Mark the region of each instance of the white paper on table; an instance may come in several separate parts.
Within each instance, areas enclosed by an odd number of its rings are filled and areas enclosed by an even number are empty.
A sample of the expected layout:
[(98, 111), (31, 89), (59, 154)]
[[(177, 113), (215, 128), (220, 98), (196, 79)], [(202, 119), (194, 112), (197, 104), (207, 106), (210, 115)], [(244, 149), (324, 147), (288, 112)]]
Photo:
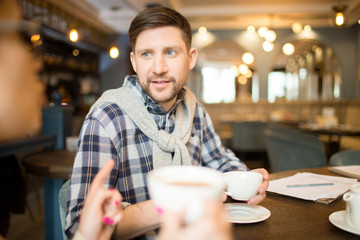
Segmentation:
[[(342, 177), (333, 176), (304, 172), (302, 173), (296, 173), (295, 175), (283, 178), (270, 181), (267, 191), (290, 196), (307, 200), (315, 201), (319, 199), (326, 198), (330, 198), (334, 199), (338, 197), (344, 193), (349, 190), (350, 186), (356, 183), (357, 179)], [(286, 185), (309, 184), (316, 184), (319, 183), (334, 183), (334, 185), (322, 186), (316, 186), (300, 187), (290, 188)]]
[(355, 174), (360, 175), (360, 165), (350, 165), (348, 166), (337, 166), (332, 168), (338, 169), (344, 171), (346, 171), (352, 174), (357, 175)]
[(360, 179), (360, 165), (348, 165), (346, 166), (337, 166), (329, 167), (329, 171), (345, 176), (349, 177), (356, 178)]

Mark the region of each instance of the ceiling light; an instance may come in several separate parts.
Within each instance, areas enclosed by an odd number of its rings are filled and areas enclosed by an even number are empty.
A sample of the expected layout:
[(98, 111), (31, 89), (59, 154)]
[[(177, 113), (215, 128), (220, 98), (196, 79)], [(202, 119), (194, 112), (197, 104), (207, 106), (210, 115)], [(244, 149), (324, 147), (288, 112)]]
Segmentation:
[(114, 46), (110, 48), (109, 53), (110, 57), (114, 59), (116, 59), (119, 55), (119, 49), (115, 46)]
[(312, 29), (310, 25), (305, 25), (304, 28), (305, 31), (310, 32)]
[(247, 73), (249, 70), (248, 66), (244, 64), (240, 64), (239, 67), (239, 72), (243, 75), (247, 74)]
[(80, 52), (79, 51), (78, 49), (73, 49), (72, 53), (74, 56), (78, 56)]
[(207, 32), (207, 28), (203, 26), (199, 28), (198, 31), (199, 33), (204, 34)]
[(337, 26), (341, 26), (343, 25), (345, 20), (344, 18), (344, 14), (342, 12), (338, 12), (337, 14), (336, 12), (335, 22)]
[(253, 72), (249, 69), (247, 73), (243, 75), (247, 78), (251, 78), (253, 74)]
[(273, 42), (265, 41), (264, 41), (262, 45), (264, 51), (269, 52), (271, 52), (272, 51), (274, 47), (274, 43)]
[(251, 25), (247, 27), (247, 31), (252, 33), (255, 32), (256, 29), (255, 28), (253, 25)]
[(33, 35), (32, 35), (30, 39), (32, 43), (40, 40), (41, 38), (40, 34), (35, 34)]
[(70, 41), (74, 42), (78, 41), (79, 35), (77, 29), (73, 28), (74, 29), (71, 29), (69, 33), (69, 37)]
[(239, 76), (238, 79), (239, 84), (244, 85), (247, 83), (247, 78), (244, 76)]
[(253, 63), (254, 61), (254, 56), (249, 52), (247, 52), (242, 55), (242, 60), (245, 64), (249, 64), (249, 65)]
[(272, 42), (275, 41), (276, 37), (276, 35), (275, 31), (271, 30), (268, 30), (265, 34), (265, 40), (268, 41)]
[(285, 43), (287, 44), (284, 44), (282, 50), (284, 54), (290, 56), (288, 55), (292, 55), (295, 51), (295, 48), (293, 44), (289, 43)]
[[(204, 32), (206, 33), (200, 33), (199, 31), (195, 33), (194, 33), (193, 37), (192, 46), (198, 49), (200, 49), (214, 42), (216, 39), (215, 35), (208, 31)], [(203, 31), (205, 30), (200, 30)]]
[(264, 38), (266, 33), (268, 30), (268, 28), (264, 26), (263, 26), (258, 29), (258, 33), (260, 37)]
[(335, 18), (335, 24), (340, 27), (345, 23), (345, 18), (344, 13), (348, 6), (344, 4), (340, 5), (338, 5), (333, 7), (333, 9), (335, 12), (336, 13)]
[(302, 24), (298, 22), (296, 22), (292, 24), (292, 29), (295, 34), (296, 32), (296, 34), (301, 32), (302, 30)]
[(32, 36), (31, 34), (30, 40), (33, 46), (36, 47), (40, 46), (42, 43), (41, 35), (39, 34), (33, 34)]

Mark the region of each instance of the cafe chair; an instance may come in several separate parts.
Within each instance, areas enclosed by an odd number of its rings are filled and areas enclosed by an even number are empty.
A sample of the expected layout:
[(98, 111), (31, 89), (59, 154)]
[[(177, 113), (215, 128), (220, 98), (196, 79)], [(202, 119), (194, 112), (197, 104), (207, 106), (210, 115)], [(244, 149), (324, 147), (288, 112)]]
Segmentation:
[(68, 240), (64, 230), (65, 228), (66, 210), (67, 206), (66, 205), (68, 189), (69, 189), (70, 179), (63, 184), (59, 192), (59, 209), (60, 215), (61, 225), (63, 240)]
[(301, 132), (294, 128), (279, 126), (268, 126), (264, 132), (265, 140), (271, 171), (276, 172), (297, 169), (310, 168), (315, 167), (326, 166), (327, 162), (323, 143), (314, 135)]
[(335, 153), (331, 156), (329, 160), (329, 165), (332, 166), (354, 165), (360, 165), (360, 150), (346, 150)]
[(267, 159), (266, 148), (264, 138), (264, 131), (266, 127), (266, 122), (256, 121), (245, 121), (239, 122), (234, 123), (233, 128), (233, 136), (231, 142), (231, 149), (242, 161), (247, 160), (250, 154), (258, 156), (258, 158), (264, 162), (264, 165), (267, 165)]

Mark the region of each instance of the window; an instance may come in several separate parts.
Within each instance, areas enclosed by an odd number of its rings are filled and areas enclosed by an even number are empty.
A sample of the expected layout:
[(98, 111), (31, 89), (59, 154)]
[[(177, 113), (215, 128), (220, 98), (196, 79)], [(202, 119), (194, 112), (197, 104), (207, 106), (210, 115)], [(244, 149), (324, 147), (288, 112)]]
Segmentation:
[(286, 76), (284, 72), (270, 72), (268, 78), (268, 101), (272, 103), (273, 102), (275, 102), (276, 98), (280, 98), (285, 97), (286, 91)]
[[(286, 98), (286, 100), (295, 100), (299, 98), (299, 75), (295, 73), (273, 72), (272, 71), (269, 75), (268, 80), (268, 101), (271, 102), (275, 102), (276, 98)], [(306, 74), (306, 70), (304, 69), (305, 70), (305, 74)]]
[[(299, 75), (295, 73), (286, 73), (286, 99), (291, 101), (292, 100), (297, 100), (299, 97)], [(301, 74), (302, 68), (301, 70), (300, 68), (300, 76)], [(305, 70), (305, 76), (306, 74), (306, 69), (302, 69)]]
[(227, 103), (235, 101), (236, 96), (235, 81), (235, 74), (233, 70), (231, 70), (229, 66), (218, 67), (218, 66), (205, 66), (201, 69), (203, 80), (203, 101), (206, 103), (216, 103), (223, 102)]

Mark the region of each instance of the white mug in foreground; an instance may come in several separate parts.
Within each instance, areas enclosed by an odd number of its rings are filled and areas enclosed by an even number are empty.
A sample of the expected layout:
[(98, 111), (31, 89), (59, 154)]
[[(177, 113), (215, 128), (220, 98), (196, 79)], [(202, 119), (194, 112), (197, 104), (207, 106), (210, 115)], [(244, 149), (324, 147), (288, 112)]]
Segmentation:
[(231, 171), (233, 172), (228, 172), (224, 173), (225, 181), (227, 185), (227, 189), (226, 194), (232, 197), (233, 199), (242, 201), (246, 201), (257, 194), (259, 186), (260, 186), (263, 180), (263, 175), (259, 173), (255, 172), (245, 171)]
[(153, 201), (156, 207), (163, 209), (164, 211), (169, 210), (179, 213), (185, 210), (185, 217), (184, 222), (189, 223), (197, 220), (202, 216), (204, 209), (204, 200), (210, 200), (221, 201), (221, 197), (225, 188), (225, 181), (222, 173), (218, 171), (209, 168), (196, 166), (168, 166), (151, 171), (147, 178), (150, 197)]
[(344, 194), (343, 196), (343, 200), (346, 201), (346, 211), (345, 220), (346, 224), (358, 230), (360, 230), (360, 183), (356, 183), (358, 184), (355, 184), (350, 187), (350, 191)]

